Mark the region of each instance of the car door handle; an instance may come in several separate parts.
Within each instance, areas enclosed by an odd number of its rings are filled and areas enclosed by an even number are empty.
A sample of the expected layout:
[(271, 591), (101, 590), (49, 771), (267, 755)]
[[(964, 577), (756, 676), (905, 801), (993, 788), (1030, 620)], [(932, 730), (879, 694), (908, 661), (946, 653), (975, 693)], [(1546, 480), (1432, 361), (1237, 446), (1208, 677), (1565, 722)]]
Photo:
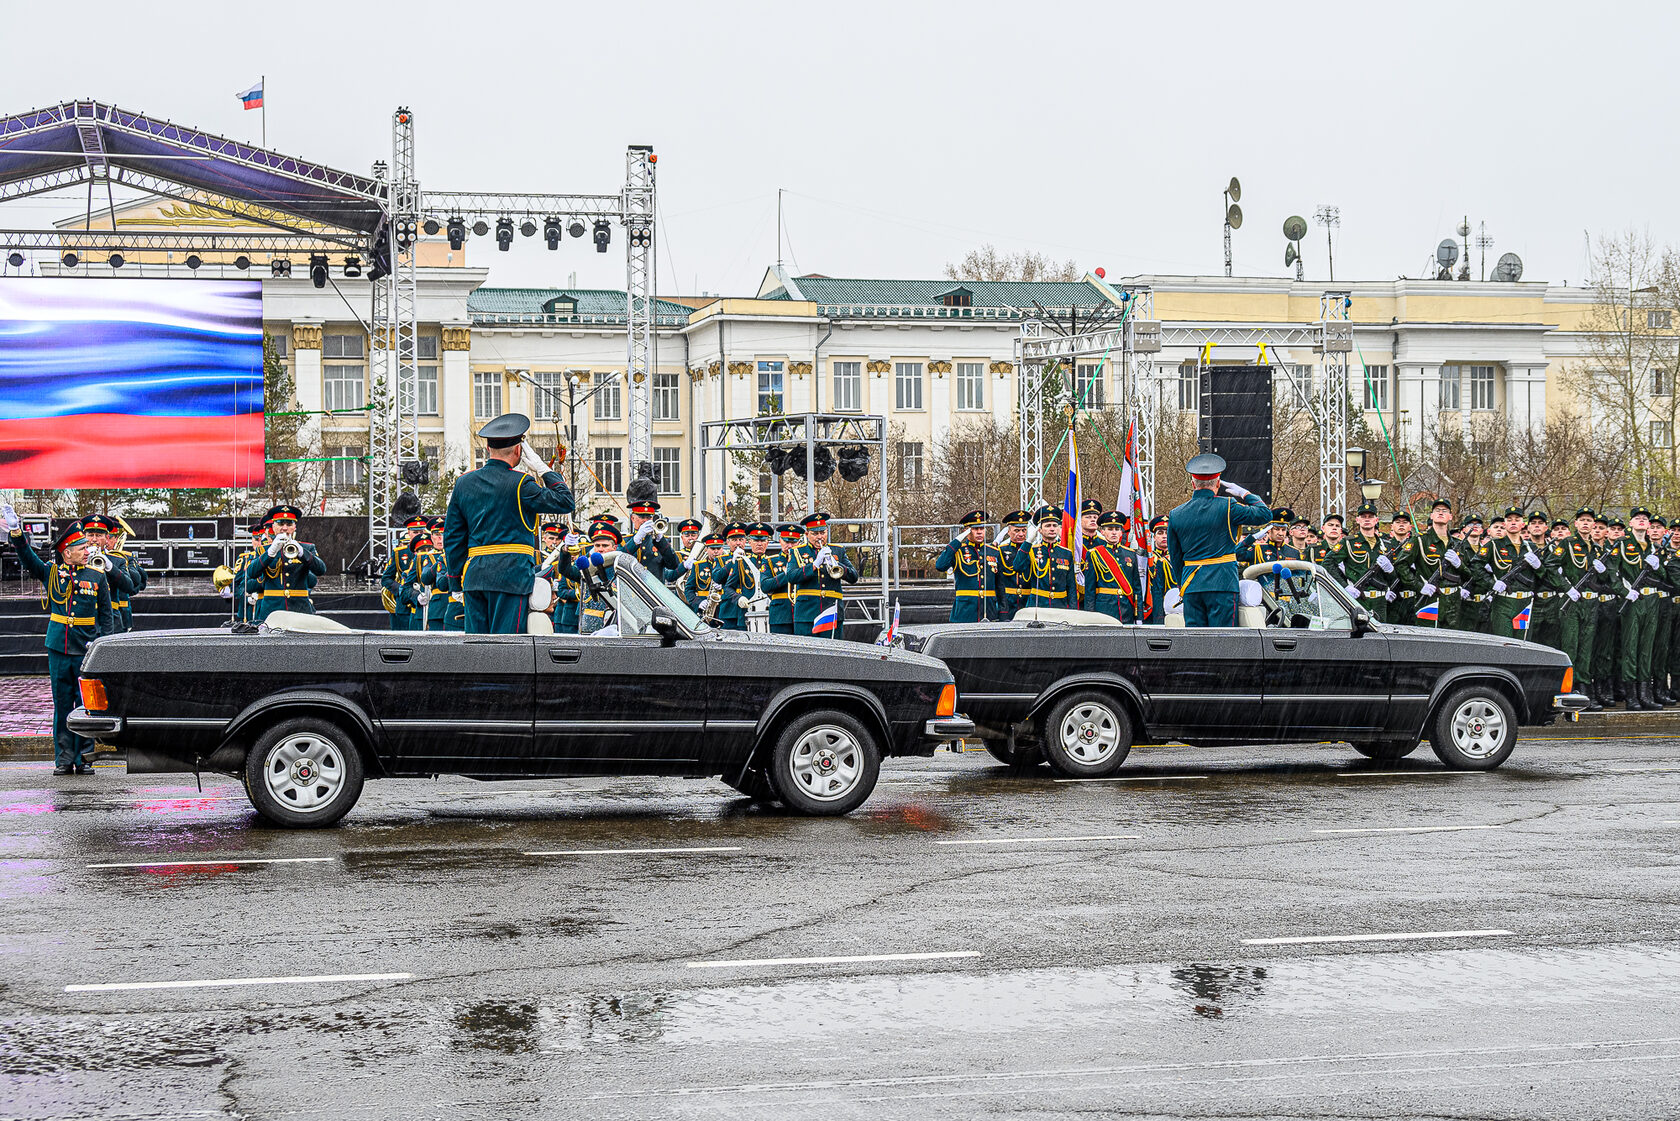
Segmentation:
[(410, 660), (412, 653), (411, 649), (401, 648), (381, 648), (380, 655), (382, 661), (388, 663), (405, 663)]
[(1294, 649), (1297, 644), (1297, 640), (1292, 638), (1287, 639), (1281, 638), (1273, 638), (1274, 649), (1285, 650)]
[(1149, 639), (1148, 643), (1149, 649), (1161, 650), (1165, 650), (1170, 648), (1171, 643), (1170, 639)]
[(581, 654), (580, 649), (561, 649), (551, 648), (548, 652), (551, 661), (557, 663), (575, 663), (579, 661)]

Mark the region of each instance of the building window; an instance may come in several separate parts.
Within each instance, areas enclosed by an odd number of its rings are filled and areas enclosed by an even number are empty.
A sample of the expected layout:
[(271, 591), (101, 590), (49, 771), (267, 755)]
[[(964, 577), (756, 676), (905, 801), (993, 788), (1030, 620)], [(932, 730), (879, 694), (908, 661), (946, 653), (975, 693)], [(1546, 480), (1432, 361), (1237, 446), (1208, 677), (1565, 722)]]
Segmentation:
[(1105, 403), (1104, 384), (1106, 379), (1102, 375), (1103, 364), (1097, 363), (1076, 363), (1074, 395), (1076, 408), (1095, 409), (1104, 407)]
[(757, 414), (762, 416), (783, 412), (783, 393), (784, 363), (780, 361), (758, 361), (757, 366)]
[(1650, 372), (1651, 395), (1656, 396), (1671, 396), (1673, 392), (1673, 380), (1671, 371), (1660, 367), (1653, 367)]
[(1389, 367), (1385, 365), (1372, 365), (1366, 367), (1365, 402), (1364, 407), (1368, 410), (1387, 411), (1389, 401)]
[(275, 356), (283, 362), (287, 360), (290, 352), (288, 335), (272, 334), (267, 337), (271, 341)]
[(1199, 410), (1199, 366), (1194, 362), (1185, 362), (1180, 365), (1177, 385), (1178, 391), (1178, 409), (1183, 412), (1195, 412)]
[(597, 446), (592, 449), (593, 455), (593, 471), (598, 488), (603, 493), (620, 493), (623, 489), (623, 448)]
[(439, 367), (435, 364), (425, 364), (417, 366), (417, 411), (418, 415), (435, 416), (439, 415), (438, 390)]
[(1456, 411), (1461, 409), (1461, 366), (1454, 364), (1440, 367), (1439, 398), (1438, 406), (1442, 410), (1451, 410)]
[(1648, 329), (1665, 330), (1671, 329), (1671, 311), (1664, 309), (1647, 310), (1647, 323)]
[(1472, 410), (1492, 410), (1494, 406), (1494, 365), (1473, 365), (1469, 367), (1470, 373), (1470, 406)]
[(679, 375), (672, 373), (654, 373), (652, 377), (652, 419), (656, 421), (674, 421), (680, 419)]
[(553, 420), (561, 416), (561, 407), (564, 402), (565, 374), (559, 371), (532, 371), (530, 375), (532, 380), (533, 420)]
[(488, 458), (487, 453), (487, 447), (481, 445), (474, 449), (473, 462), (475, 469), (483, 467), (486, 463)]
[(365, 377), (364, 368), (361, 364), (325, 364), (323, 368), (323, 406), (328, 412), (355, 410), (361, 409), (364, 403)]
[(597, 420), (618, 420), (622, 418), (622, 380), (616, 372), (601, 375), (600, 383), (594, 394), (593, 403), (593, 417)]
[(960, 362), (955, 364), (956, 388), (956, 408), (960, 410), (984, 410), (985, 364), (980, 362)]
[(358, 334), (327, 334), (323, 336), (322, 359), (347, 359), (351, 358), (358, 359), (365, 357), (364, 338)]
[(849, 412), (862, 410), (862, 361), (841, 361), (832, 363), (833, 373), (833, 397), (832, 406), (836, 411)]
[(439, 355), (439, 338), (435, 336), (421, 335), (416, 338), (416, 358), (421, 361), (437, 362)]
[(362, 462), (363, 448), (359, 446), (328, 447), (327, 453), (331, 458), (327, 464), (326, 481), (329, 491), (336, 494), (354, 493), (362, 488), (364, 479)]
[(441, 454), (441, 448), (437, 445), (427, 444), (421, 446), (421, 457), (428, 465), (430, 479), (436, 480), (442, 471)]
[(1649, 425), (1650, 441), (1651, 446), (1655, 448), (1670, 448), (1673, 444), (1673, 427), (1671, 421), (1651, 421)]
[(499, 372), (476, 372), (473, 376), (474, 415), (476, 419), (491, 419), (503, 414), (503, 375)]
[(924, 445), (920, 442), (899, 442), (896, 446), (896, 484), (899, 488), (909, 490), (919, 490), (923, 487), (924, 473)]
[(660, 494), (673, 495), (680, 493), (680, 481), (681, 447), (656, 447), (652, 449), (653, 458), (652, 463)]
[(923, 406), (923, 364), (918, 362), (895, 362), (895, 407), (900, 410), (921, 410)]

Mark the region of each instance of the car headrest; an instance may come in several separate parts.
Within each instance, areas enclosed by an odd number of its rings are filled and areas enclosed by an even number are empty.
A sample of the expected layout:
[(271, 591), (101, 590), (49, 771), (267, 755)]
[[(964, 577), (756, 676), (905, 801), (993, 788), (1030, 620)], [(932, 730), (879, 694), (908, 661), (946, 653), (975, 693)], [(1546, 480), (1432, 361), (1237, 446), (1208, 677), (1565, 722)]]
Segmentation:
[(1251, 607), (1258, 607), (1263, 605), (1262, 588), (1256, 580), (1239, 580), (1240, 605)]
[(292, 633), (338, 634), (345, 633), (352, 633), (352, 629), (336, 621), (320, 615), (282, 610), (273, 612), (264, 619), (263, 623), (271, 630)]

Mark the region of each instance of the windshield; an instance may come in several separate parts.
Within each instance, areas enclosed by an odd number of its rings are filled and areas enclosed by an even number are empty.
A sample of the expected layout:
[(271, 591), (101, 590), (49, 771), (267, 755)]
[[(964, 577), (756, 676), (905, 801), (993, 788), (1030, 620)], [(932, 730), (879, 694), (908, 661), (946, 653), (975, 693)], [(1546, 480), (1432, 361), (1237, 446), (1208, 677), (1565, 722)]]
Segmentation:
[(1351, 619), (1346, 607), (1320, 569), (1310, 573), (1295, 572), (1284, 577), (1268, 589), (1278, 605), (1279, 617), (1274, 626), (1320, 630), (1351, 629)]
[[(620, 576), (629, 574), (640, 591), (677, 619), (680, 624), (696, 635), (710, 629), (682, 599), (661, 581), (657, 580), (627, 552), (619, 552), (613, 564)], [(647, 633), (651, 616), (642, 605), (630, 604), (621, 594), (619, 606), (623, 619), (621, 627), (627, 622), (633, 625), (621, 633)]]

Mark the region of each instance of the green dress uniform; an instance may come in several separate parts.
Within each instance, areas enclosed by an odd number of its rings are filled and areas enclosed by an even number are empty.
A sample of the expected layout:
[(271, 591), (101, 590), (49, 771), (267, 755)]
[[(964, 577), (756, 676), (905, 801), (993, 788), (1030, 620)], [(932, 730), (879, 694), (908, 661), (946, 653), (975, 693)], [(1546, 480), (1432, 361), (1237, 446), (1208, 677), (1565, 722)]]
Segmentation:
[(435, 559), (429, 552), (417, 552), (410, 546), (400, 546), (393, 554), (381, 578), (381, 584), (393, 606), (390, 629), (394, 631), (409, 631), (425, 629), (426, 611), (419, 603), (415, 585), (429, 588), (437, 581), (438, 569)]
[[(996, 572), (993, 582), (994, 593), (990, 617), (999, 621), (1009, 621), (1030, 594), (1025, 570), (1016, 567), (1015, 562), (1019, 547), (1006, 537), (1001, 541), (986, 547), (996, 554)], [(1014, 511), (1003, 519), (1005, 529), (1026, 525), (1029, 519), (1025, 511)]]
[(1123, 623), (1137, 622), (1143, 599), (1139, 589), (1140, 578), (1137, 552), (1125, 546), (1111, 546), (1099, 538), (1098, 544), (1087, 552), (1085, 562), (1085, 585), (1082, 605), (1084, 610), (1105, 614)]
[(256, 588), (260, 596), (254, 612), (254, 621), (260, 622), (276, 611), (284, 610), (311, 614), (315, 613), (310, 595), (320, 576), (325, 574), (327, 568), (312, 544), (300, 543), (302, 554), (295, 560), (289, 560), (280, 554), (269, 555), (266, 551), (254, 561)]
[(426, 607), (424, 629), (428, 631), (440, 632), (447, 631), (451, 604), (449, 583), (447, 571), (440, 555), (434, 553), (432, 557), (432, 567), (433, 579), (428, 585), (430, 600)]
[(1169, 558), (1164, 551), (1151, 552), (1148, 562), (1149, 598), (1145, 615), (1141, 622), (1160, 625), (1164, 623), (1166, 593), (1176, 582)]
[(716, 562), (706, 558), (702, 552), (680, 582), (679, 593), (687, 605), (698, 614), (703, 611), (704, 602), (710, 592), (712, 584), (712, 576), (716, 567)]
[[(818, 550), (808, 545), (801, 547), (797, 561), (790, 560), (789, 583), (794, 589), (794, 633), (808, 636), (838, 638), (842, 637), (845, 615), (843, 587), (847, 584), (855, 584), (861, 577), (858, 569), (844, 548), (832, 544), (828, 546), (831, 556), (840, 564), (841, 576), (835, 577), (816, 561)], [(813, 635), (812, 627), (819, 616), (830, 606), (836, 606), (837, 618), (836, 626), (822, 635)]]
[(1621, 578), (1625, 605), (1621, 610), (1621, 629), (1618, 665), (1619, 676), (1627, 693), (1627, 708), (1655, 707), (1654, 698), (1647, 702), (1651, 672), (1651, 654), (1655, 636), (1656, 606), (1662, 559), (1650, 541), (1641, 541), (1631, 529), (1609, 552), (1606, 563)]
[(1073, 578), (1074, 560), (1072, 552), (1062, 545), (1041, 541), (1030, 544), (1024, 542), (1015, 555), (1013, 566), (1025, 576), (1026, 595), (1016, 607), (1052, 607), (1076, 609), (1078, 605)]
[(1662, 580), (1665, 594), (1659, 598), (1659, 619), (1653, 653), (1653, 690), (1655, 698), (1660, 704), (1669, 705), (1680, 703), (1669, 684), (1675, 661), (1680, 654), (1680, 645), (1673, 632), (1676, 621), (1680, 621), (1680, 548), (1664, 545)]
[(767, 552), (758, 562), (761, 570), (761, 586), (769, 596), (768, 621), (770, 633), (794, 634), (793, 593), (790, 587), (791, 564), (789, 551), (772, 551)]
[[(555, 566), (549, 571), (555, 586), (554, 628), (556, 634), (577, 634), (579, 629), (579, 617), (582, 589), (575, 577), (569, 578), (561, 572), (557, 557)], [(572, 571), (576, 573), (575, 560), (581, 549), (577, 546), (568, 546), (563, 554), (572, 564)]]
[(1392, 565), (1391, 540), (1379, 534), (1367, 535), (1357, 528), (1345, 536), (1333, 557), (1334, 567), (1340, 571), (1347, 587), (1354, 590), (1357, 600), (1373, 618), (1386, 622), (1392, 622), (1391, 602), (1397, 602), (1398, 596), (1392, 586), (1392, 573), (1383, 571), (1379, 558), (1387, 558)]
[(1551, 589), (1562, 602), (1559, 624), (1560, 649), (1568, 656), (1575, 669), (1575, 691), (1592, 697), (1596, 696), (1591, 664), (1599, 600), (1593, 565), (1599, 552), (1589, 538), (1572, 531), (1571, 536), (1550, 545), (1547, 558), (1547, 576)]
[(236, 620), (242, 622), (253, 622), (255, 615), (255, 607), (247, 597), (258, 589), (252, 585), (253, 565), (258, 554), (257, 550), (251, 549), (237, 555), (231, 568), (235, 579), (231, 586), (233, 597), (233, 615)]
[(1563, 597), (1556, 583), (1555, 574), (1544, 568), (1552, 543), (1547, 537), (1537, 540), (1530, 537), (1525, 540), (1529, 551), (1539, 558), (1542, 566), (1535, 574), (1534, 606), (1527, 636), (1528, 640), (1561, 650), (1560, 632)]
[[(1205, 489), (1195, 489), (1189, 500), (1169, 513), (1167, 522), (1169, 558), (1172, 570), (1181, 577), (1178, 589), (1184, 603), (1185, 626), (1199, 627), (1235, 627), (1240, 569), (1237, 554), (1240, 528), (1271, 523), (1272, 511), (1258, 495), (1247, 494), (1240, 500)], [(1217, 477), (1224, 469), (1224, 460), (1210, 453), (1193, 458), (1188, 466), (1192, 476)]]
[[(732, 594), (727, 590), (732, 576), (739, 570), (744, 578), (744, 566), (741, 561), (748, 551), (743, 543), (730, 547), (730, 552), (719, 562), (712, 567), (711, 584), (720, 594), (716, 611), (716, 621), (719, 629), (742, 631), (747, 629), (745, 612), (739, 602), (739, 593)], [(750, 583), (750, 579), (743, 582)]]
[[(465, 629), (468, 633), (523, 634), (529, 596), (535, 582), (537, 525), (541, 514), (565, 515), (575, 510), (574, 498), (558, 473), (545, 470), (540, 481), (500, 460), (494, 458), (457, 480), (451, 494), (445, 518), (445, 554), (452, 590), (464, 594)], [(507, 413), (485, 425), (479, 432), (495, 449), (517, 445), (530, 424), (527, 417)]]
[[(26, 536), (18, 529), (9, 534), (23, 569), (44, 585), (49, 616), (45, 639), (54, 716), (53, 733), (55, 768), (63, 774), (74, 768), (83, 773), (91, 773), (93, 742), (68, 730), (67, 717), (80, 703), (79, 673), (89, 642), (112, 631), (114, 626), (109, 585), (101, 568), (87, 565), (76, 567), (61, 563), (48, 563), (35, 553)], [(58, 551), (82, 538), (79, 529), (73, 524), (61, 533), (57, 546)]]
[[(1410, 620), (1400, 620), (1410, 625), (1445, 629), (1460, 629), (1461, 599), (1459, 592), (1468, 574), (1452, 538), (1441, 534), (1432, 526), (1421, 534), (1411, 537), (1401, 546), (1396, 562), (1397, 568), (1409, 573), (1408, 584), (1414, 587), (1417, 594)], [(1416, 617), (1416, 612), (1432, 601), (1436, 602), (1438, 618), (1432, 623)], [(1449, 551), (1458, 556), (1459, 563), (1456, 567), (1448, 562), (1446, 555)]]
[[(967, 525), (984, 523), (984, 512), (976, 511), (962, 519), (962, 536), (952, 540), (935, 558), (934, 567), (939, 572), (954, 571), (954, 597), (949, 622), (960, 623), (984, 621), (989, 614), (987, 604), (995, 598), (996, 554), (988, 555), (988, 545), (969, 542)], [(980, 515), (976, 521), (969, 522), (974, 513)]]
[(631, 554), (652, 577), (663, 582), (681, 572), (681, 559), (671, 544), (662, 536), (656, 537), (651, 531), (639, 542), (632, 541)]

